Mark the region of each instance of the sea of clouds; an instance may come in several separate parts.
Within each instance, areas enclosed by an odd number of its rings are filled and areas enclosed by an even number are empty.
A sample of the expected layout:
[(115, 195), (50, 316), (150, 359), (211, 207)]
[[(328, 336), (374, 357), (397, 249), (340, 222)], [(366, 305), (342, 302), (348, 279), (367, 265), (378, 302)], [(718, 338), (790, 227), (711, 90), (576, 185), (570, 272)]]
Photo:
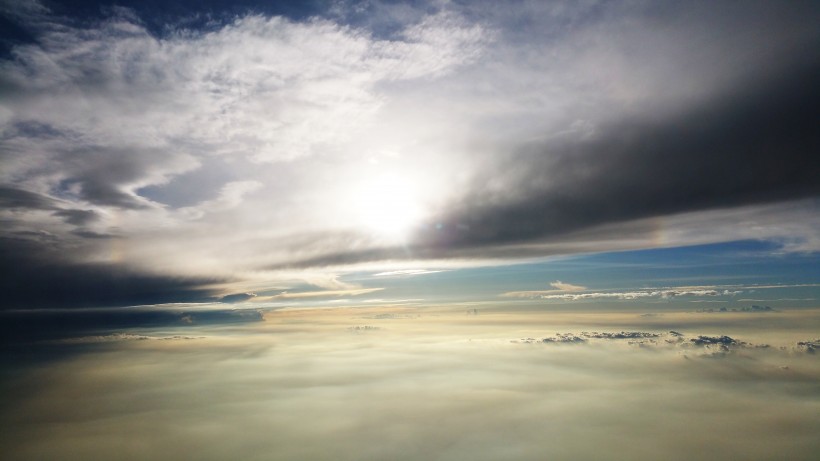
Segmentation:
[(588, 459), (813, 459), (820, 447), (816, 435), (820, 426), (820, 362), (815, 354), (820, 313), (813, 311), (730, 313), (608, 314), (438, 309), (407, 310), (375, 307), (354, 309), (266, 311), (262, 320), (230, 325), (197, 325), (195, 320), (182, 327), (145, 328), (7, 347), (2, 384), (0, 435), (5, 459), (199, 459), (405, 460)]

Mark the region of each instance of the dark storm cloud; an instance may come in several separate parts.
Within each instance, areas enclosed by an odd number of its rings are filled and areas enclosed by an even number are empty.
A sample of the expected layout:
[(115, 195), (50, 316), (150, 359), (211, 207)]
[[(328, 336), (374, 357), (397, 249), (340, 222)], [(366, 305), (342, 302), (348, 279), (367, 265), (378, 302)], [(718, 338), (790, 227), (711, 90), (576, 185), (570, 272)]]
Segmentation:
[(73, 231), (72, 230), (71, 234), (85, 239), (110, 239), (118, 236), (114, 234), (100, 233), (96, 232), (82, 229), (77, 229)]
[[(494, 165), (489, 173), (478, 178), (470, 194), (450, 208), (439, 220), (444, 230), (427, 230), (418, 237), (423, 246), (469, 247), (509, 243), (552, 237), (598, 225), (660, 215), (815, 196), (820, 192), (820, 131), (816, 128), (820, 115), (820, 59), (812, 55), (812, 60), (785, 71), (778, 77), (707, 102), (696, 109), (666, 117), (648, 115), (609, 124), (587, 139), (571, 139), (530, 146)], [(504, 190), (492, 192), (481, 186), (492, 181), (504, 184)]]
[(202, 286), (218, 281), (180, 277), (167, 277), (139, 272), (115, 263), (73, 263), (61, 251), (48, 251), (55, 243), (43, 242), (33, 242), (28, 238), (0, 238), (0, 309), (108, 307), (178, 302), (193, 302), (214, 301), (213, 292)]
[(9, 209), (24, 209), (49, 210), (55, 208), (55, 200), (43, 195), (17, 188), (11, 187), (0, 186), (0, 208)]
[(93, 147), (67, 153), (64, 157), (67, 161), (67, 176), (60, 184), (57, 194), (76, 194), (78, 198), (97, 205), (108, 206), (126, 209), (143, 209), (148, 206), (134, 193), (127, 190), (129, 185), (149, 177), (159, 164), (168, 163), (169, 157), (164, 153), (143, 149), (134, 151), (127, 149)]
[(53, 213), (56, 216), (64, 218), (65, 222), (77, 226), (84, 226), (98, 219), (98, 214), (91, 210), (86, 210), (71, 209), (67, 210), (59, 210)]
[(62, 218), (65, 223), (80, 227), (90, 224), (97, 220), (99, 216), (94, 210), (70, 209), (60, 209), (58, 201), (48, 196), (25, 190), (12, 187), (0, 187), (0, 208), (4, 209), (25, 211), (36, 210), (54, 210), (52, 215)]
[(256, 295), (252, 293), (236, 293), (232, 294), (226, 295), (219, 298), (219, 302), (226, 303), (234, 303), (246, 301), (255, 297)]
[(34, 341), (55, 340), (66, 338), (82, 338), (88, 335), (109, 334), (113, 331), (132, 328), (185, 327), (231, 324), (262, 321), (262, 315), (259, 311), (251, 310), (204, 309), (194, 310), (146, 309), (99, 309), (72, 311), (0, 311), (0, 345), (11, 346), (29, 344)]

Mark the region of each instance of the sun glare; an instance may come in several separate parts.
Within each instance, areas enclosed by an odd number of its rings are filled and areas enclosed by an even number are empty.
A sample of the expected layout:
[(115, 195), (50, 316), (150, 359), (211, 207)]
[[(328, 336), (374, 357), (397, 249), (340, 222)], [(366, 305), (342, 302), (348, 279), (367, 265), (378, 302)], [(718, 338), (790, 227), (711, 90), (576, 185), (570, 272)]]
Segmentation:
[(383, 237), (396, 239), (405, 237), (409, 231), (421, 218), (421, 208), (416, 185), (408, 179), (394, 175), (384, 175), (362, 185), (356, 201), (360, 219), (360, 225), (373, 233)]

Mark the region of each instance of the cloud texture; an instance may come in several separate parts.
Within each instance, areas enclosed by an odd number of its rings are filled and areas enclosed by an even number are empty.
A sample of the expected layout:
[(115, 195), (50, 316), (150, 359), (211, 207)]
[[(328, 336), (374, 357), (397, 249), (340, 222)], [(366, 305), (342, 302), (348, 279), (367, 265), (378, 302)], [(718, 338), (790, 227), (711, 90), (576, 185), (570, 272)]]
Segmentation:
[[(128, 334), (87, 336), (60, 345), (75, 351), (59, 362), (33, 363), (2, 381), (0, 432), (7, 460), (54, 458), (213, 459), (363, 459), (540, 459), (615, 458), (680, 460), (709, 457), (769, 459), (788, 454), (789, 459), (812, 459), (818, 450), (816, 387), (819, 371), (816, 357), (797, 347), (797, 341), (809, 343), (818, 323), (816, 312), (773, 313), (785, 323), (775, 334), (760, 318), (743, 327), (708, 316), (681, 315), (663, 320), (620, 314), (492, 313), (466, 317), (460, 312), (425, 311), (408, 318), (401, 310), (377, 308), (328, 312), (284, 311), (266, 315), (266, 322), (243, 326), (155, 331), (140, 328)], [(518, 337), (555, 338), (554, 331), (573, 331), (587, 341), (518, 341)], [(753, 347), (764, 340), (773, 344), (770, 348)], [(683, 332), (667, 332), (668, 324)]]
[[(493, 2), (394, 4), (375, 2), (343, 2), (291, 18), (248, 11), (207, 21), (178, 19), (155, 27), (162, 15), (149, 9), (106, 8), (104, 16), (76, 19), (36, 2), (3, 3), (2, 14), (30, 37), (13, 43), (0, 62), (0, 196), (1, 244), (34, 285), (58, 283), (52, 275), (34, 270), (46, 260), (70, 279), (74, 268), (115, 267), (114, 272), (166, 284), (166, 280), (269, 281), (278, 285), (303, 276), (292, 272), (329, 266), (341, 273), (356, 264), (383, 261), (474, 261), (756, 238), (785, 242), (785, 250), (816, 251), (820, 240), (817, 233), (818, 115), (818, 7), (810, 2), (731, 4), (652, 2), (587, 4), (524, 2), (502, 9)], [(136, 302), (161, 288), (148, 286), (112, 303)], [(385, 222), (413, 216), (399, 234), (384, 233)], [(184, 282), (168, 300), (198, 300)], [(224, 296), (244, 290), (223, 285), (208, 295)], [(8, 304), (19, 308), (26, 293), (16, 291)], [(658, 223), (668, 229), (659, 242)]]

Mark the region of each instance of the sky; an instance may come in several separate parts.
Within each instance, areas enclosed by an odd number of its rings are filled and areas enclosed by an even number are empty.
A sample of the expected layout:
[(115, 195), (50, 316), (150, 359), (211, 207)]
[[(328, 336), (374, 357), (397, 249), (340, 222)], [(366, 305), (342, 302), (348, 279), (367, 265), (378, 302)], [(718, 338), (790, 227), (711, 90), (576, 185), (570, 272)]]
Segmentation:
[[(39, 459), (69, 452), (78, 459), (129, 456), (133, 459), (221, 459), (238, 450), (248, 459), (359, 459), (596, 457), (626, 449), (630, 459), (656, 459), (658, 450), (699, 458), (687, 440), (698, 440), (727, 457), (764, 460), (791, 449), (791, 459), (809, 459), (820, 447), (796, 427), (817, 429), (819, 368), (812, 354), (820, 344), (820, 129), (820, 5), (809, 1), (262, 1), (0, 0), (0, 312), (4, 445), (13, 444), (12, 459)], [(563, 415), (569, 423), (545, 422), (564, 448), (539, 440), (532, 426), (549, 414)], [(304, 413), (290, 422), (261, 410), (246, 412), (242, 389), (252, 389), (263, 410)], [(653, 380), (664, 383), (640, 417), (623, 422)], [(233, 425), (219, 450), (206, 441)], [(638, 436), (654, 423), (660, 429), (652, 443)], [(423, 425), (432, 418), (447, 426), (437, 435)], [(526, 375), (540, 365), (554, 378)], [(275, 431), (273, 440), (245, 427)], [(169, 413), (168, 427), (150, 427)], [(470, 391), (460, 398), (451, 381)], [(223, 403), (205, 410), (202, 399)], [(408, 416), (388, 424), (391, 412)]]

